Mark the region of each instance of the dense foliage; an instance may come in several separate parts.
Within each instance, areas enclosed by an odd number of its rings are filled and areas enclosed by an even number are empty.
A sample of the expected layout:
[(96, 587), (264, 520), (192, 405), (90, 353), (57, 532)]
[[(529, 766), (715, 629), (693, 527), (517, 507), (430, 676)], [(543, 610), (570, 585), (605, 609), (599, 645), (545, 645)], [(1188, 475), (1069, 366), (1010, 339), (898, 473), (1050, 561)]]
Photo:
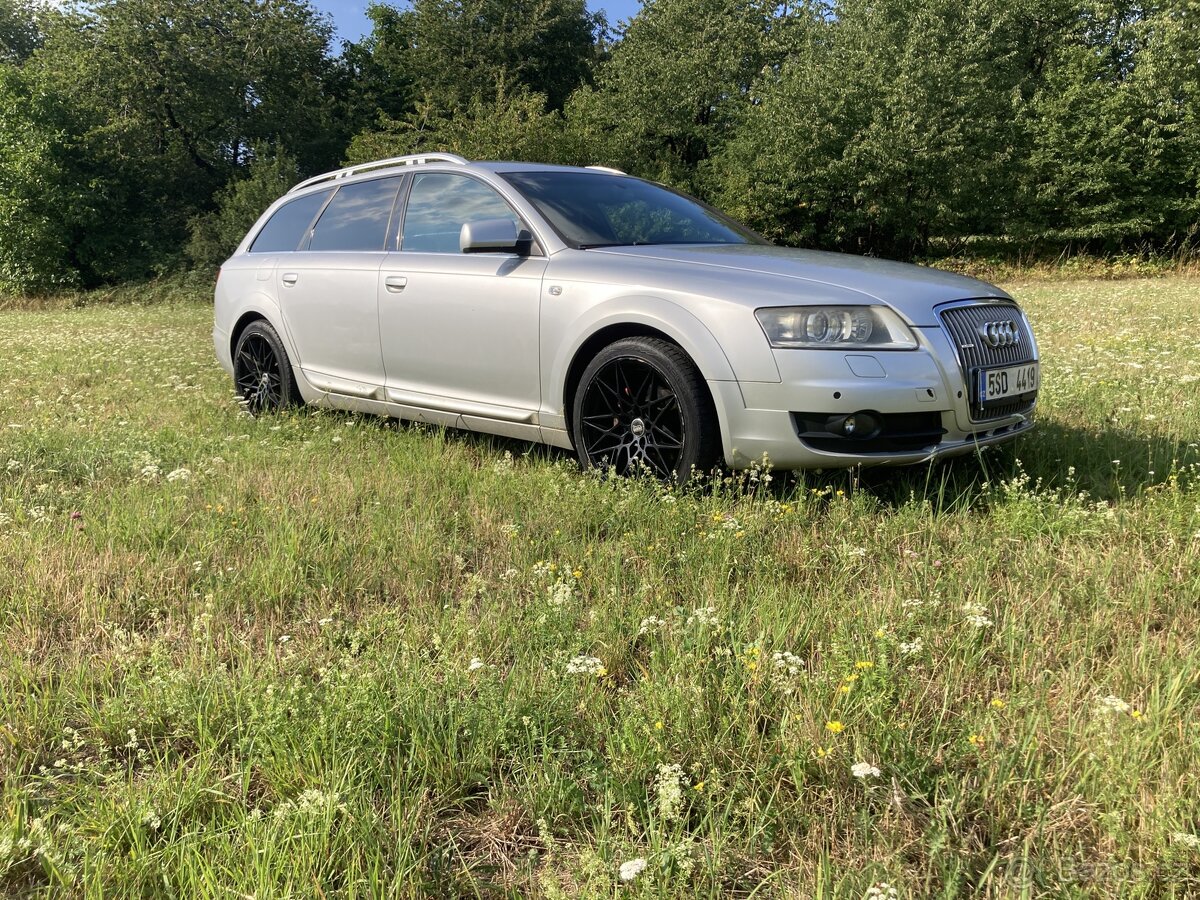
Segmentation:
[[(720, 204), (779, 242), (905, 257), (962, 251), (980, 238), (1018, 248), (1177, 249), (1191, 244), (1200, 214), (1200, 12), (1194, 0), (844, 0), (779, 4), (765, 0), (648, 0), (614, 42), (605, 22), (578, 0), (416, 0), (403, 7), (374, 5), (370, 35), (334, 51), (330, 22), (304, 0), (93, 0), (61, 7), (0, 0), (0, 288), (26, 290), (65, 284), (93, 285), (174, 268), (187, 261), (213, 263), (231, 249), (253, 201), (265, 200), (263, 160), (294, 159), (297, 177), (355, 161), (417, 150), (452, 149), (468, 155), (607, 164), (684, 187)], [(258, 189), (234, 189), (257, 172)]]

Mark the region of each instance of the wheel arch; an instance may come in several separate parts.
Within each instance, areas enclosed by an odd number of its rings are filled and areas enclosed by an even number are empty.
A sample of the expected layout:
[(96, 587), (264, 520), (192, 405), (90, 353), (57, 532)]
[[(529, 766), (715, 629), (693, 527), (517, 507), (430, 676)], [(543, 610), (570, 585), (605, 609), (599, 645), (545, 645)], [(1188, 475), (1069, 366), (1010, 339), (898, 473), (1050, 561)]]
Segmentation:
[(732, 370), (723, 352), (710, 332), (689, 314), (693, 327), (685, 330), (673, 328), (663, 321), (649, 321), (638, 315), (622, 316), (618, 314), (594, 325), (592, 329), (577, 341), (571, 353), (561, 381), (561, 407), (567, 434), (574, 445), (573, 419), (575, 394), (583, 373), (590, 362), (604, 348), (617, 341), (631, 337), (647, 337), (662, 340), (679, 348), (696, 367), (705, 383), (708, 399), (716, 413), (723, 447), (728, 433), (726, 413), (721, 396), (706, 383), (711, 380), (735, 381)]
[(279, 332), (267, 316), (259, 310), (253, 309), (241, 313), (230, 332), (229, 347), (231, 358), (236, 351), (238, 341), (245, 329), (254, 321), (265, 321)]

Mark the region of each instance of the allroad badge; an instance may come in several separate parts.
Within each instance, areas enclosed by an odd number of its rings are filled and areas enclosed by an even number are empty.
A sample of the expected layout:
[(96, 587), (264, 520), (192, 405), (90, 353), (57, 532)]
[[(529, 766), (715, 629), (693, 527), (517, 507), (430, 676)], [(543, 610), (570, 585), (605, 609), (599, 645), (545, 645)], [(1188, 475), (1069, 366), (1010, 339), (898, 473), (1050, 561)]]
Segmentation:
[(1011, 320), (989, 322), (979, 327), (978, 334), (987, 346), (994, 349), (1004, 348), (1014, 346), (1019, 343), (1020, 335), (1016, 321)]

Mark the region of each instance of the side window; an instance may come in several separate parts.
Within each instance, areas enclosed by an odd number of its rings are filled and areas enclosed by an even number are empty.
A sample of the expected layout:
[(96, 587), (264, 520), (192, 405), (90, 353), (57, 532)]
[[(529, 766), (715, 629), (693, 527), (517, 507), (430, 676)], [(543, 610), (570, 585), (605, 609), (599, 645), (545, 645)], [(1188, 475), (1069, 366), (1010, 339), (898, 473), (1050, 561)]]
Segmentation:
[(401, 251), (459, 253), (459, 235), (463, 224), (480, 220), (504, 218), (510, 219), (521, 229), (525, 225), (496, 191), (477, 180), (462, 175), (443, 173), (423, 173), (415, 176), (404, 218)]
[(333, 191), (327, 190), (301, 197), (285, 204), (278, 209), (254, 239), (249, 252), (256, 253), (271, 253), (295, 251), (302, 240), (306, 235), (313, 220)]
[(340, 188), (317, 222), (308, 249), (314, 251), (382, 251), (395, 198), (402, 178), (392, 177), (345, 185)]

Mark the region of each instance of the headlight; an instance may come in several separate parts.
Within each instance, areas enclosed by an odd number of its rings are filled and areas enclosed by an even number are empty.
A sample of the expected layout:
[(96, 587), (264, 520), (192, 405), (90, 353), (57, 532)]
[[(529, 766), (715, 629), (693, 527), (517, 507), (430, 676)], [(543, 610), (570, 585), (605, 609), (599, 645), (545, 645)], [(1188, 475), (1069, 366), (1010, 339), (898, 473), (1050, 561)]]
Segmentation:
[(782, 349), (803, 348), (896, 350), (917, 348), (917, 343), (912, 333), (902, 320), (889, 308), (880, 306), (765, 307), (756, 311), (756, 315), (772, 347)]

